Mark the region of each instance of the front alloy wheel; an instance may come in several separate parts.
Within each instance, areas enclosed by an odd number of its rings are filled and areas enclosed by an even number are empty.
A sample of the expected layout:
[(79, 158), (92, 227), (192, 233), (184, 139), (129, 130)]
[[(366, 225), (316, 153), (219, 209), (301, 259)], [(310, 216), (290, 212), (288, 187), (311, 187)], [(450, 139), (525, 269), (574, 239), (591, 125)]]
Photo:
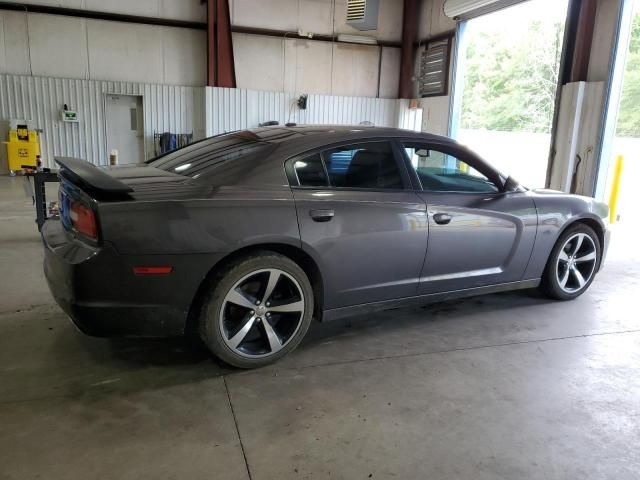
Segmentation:
[(549, 296), (556, 299), (565, 300), (573, 299), (584, 293), (593, 280), (597, 272), (601, 253), (599, 238), (591, 227), (580, 223), (570, 227), (561, 235), (551, 253), (544, 272), (540, 288)]
[(568, 238), (559, 252), (556, 269), (557, 280), (560, 287), (564, 292), (571, 294), (579, 291), (585, 287), (595, 272), (597, 256), (597, 250), (593, 239), (585, 233), (576, 233)]

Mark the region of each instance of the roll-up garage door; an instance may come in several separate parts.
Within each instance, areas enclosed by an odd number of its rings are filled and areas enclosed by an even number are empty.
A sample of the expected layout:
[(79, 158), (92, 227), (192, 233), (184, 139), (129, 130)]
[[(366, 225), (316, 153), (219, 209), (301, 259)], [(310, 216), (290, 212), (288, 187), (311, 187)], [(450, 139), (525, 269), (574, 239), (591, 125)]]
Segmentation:
[(446, 0), (444, 4), (444, 13), (449, 17), (461, 20), (465, 20), (489, 13), (496, 11), (509, 6), (521, 3), (527, 0)]

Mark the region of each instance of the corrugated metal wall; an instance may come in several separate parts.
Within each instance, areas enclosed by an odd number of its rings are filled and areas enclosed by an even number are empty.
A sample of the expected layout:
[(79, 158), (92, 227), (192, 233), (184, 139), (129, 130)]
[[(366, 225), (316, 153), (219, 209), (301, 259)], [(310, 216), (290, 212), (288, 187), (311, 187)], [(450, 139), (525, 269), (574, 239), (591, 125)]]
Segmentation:
[[(96, 164), (106, 164), (108, 159), (105, 118), (105, 94), (143, 95), (145, 145), (147, 159), (154, 155), (153, 132), (192, 133), (198, 138), (246, 128), (257, 127), (259, 123), (273, 120), (283, 124), (290, 122), (301, 124), (361, 124), (366, 122), (378, 126), (420, 129), (421, 111), (409, 110), (407, 100), (319, 95), (309, 95), (306, 111), (296, 107), (297, 94), (289, 93), (206, 87), (189, 87), (102, 81), (79, 80), (2, 74), (0, 78), (0, 120), (20, 119), (29, 121), (33, 127), (41, 130), (41, 147), (45, 166), (54, 166), (53, 157), (58, 156), (70, 156), (84, 158)], [(78, 112), (80, 123), (65, 123), (60, 120), (60, 112), (64, 104)]]
[(410, 100), (406, 99), (398, 99), (398, 117), (396, 127), (416, 131), (421, 131), (422, 127), (423, 108), (410, 108)]
[[(86, 159), (97, 164), (107, 164), (105, 117), (105, 94), (134, 95), (143, 95), (145, 145), (147, 158), (153, 156), (153, 132), (193, 133), (196, 138), (204, 137), (204, 88), (102, 81), (79, 80), (11, 75), (0, 75), (0, 119), (7, 120), (14, 119), (27, 120), (36, 128), (41, 130), (41, 147), (45, 166), (53, 166), (53, 156), (72, 156)], [(60, 111), (65, 103), (79, 114), (80, 123), (63, 123), (60, 119)]]
[(288, 93), (207, 87), (206, 97), (207, 135), (213, 135), (246, 128), (256, 127), (261, 123), (273, 120), (283, 124), (290, 122), (301, 124), (348, 124), (357, 125), (367, 121), (376, 126), (397, 127), (403, 117), (400, 110), (401, 104), (399, 100), (364, 97), (351, 97), (320, 95), (309, 95), (306, 110), (299, 110), (295, 104), (298, 94)]

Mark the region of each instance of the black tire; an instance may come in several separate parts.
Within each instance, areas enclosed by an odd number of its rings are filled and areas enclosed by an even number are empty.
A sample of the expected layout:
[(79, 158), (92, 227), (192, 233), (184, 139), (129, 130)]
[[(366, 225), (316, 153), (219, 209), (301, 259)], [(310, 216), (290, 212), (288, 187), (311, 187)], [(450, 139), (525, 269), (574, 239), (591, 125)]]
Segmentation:
[[(216, 356), (229, 365), (245, 369), (262, 367), (278, 360), (296, 348), (306, 334), (312, 319), (314, 308), (313, 289), (305, 272), (293, 261), (287, 257), (273, 252), (258, 252), (238, 260), (228, 266), (213, 280), (204, 300), (199, 322), (199, 332), (204, 343)], [(274, 287), (274, 295), (278, 288), (286, 288), (294, 294), (298, 290), (304, 304), (298, 321), (298, 315), (290, 312), (263, 313), (257, 320), (250, 320), (260, 314), (258, 308), (247, 312), (241, 310), (247, 307), (228, 301), (227, 295), (242, 288), (236, 284), (249, 276), (247, 281), (250, 286), (260, 284), (259, 280), (252, 279), (266, 275), (268, 283), (271, 273), (264, 270), (285, 272), (278, 275), (278, 286)], [(240, 318), (238, 324), (246, 325), (251, 321), (252, 325), (245, 335), (256, 339), (251, 342), (254, 349), (258, 352), (255, 356), (251, 354), (251, 350), (241, 351), (245, 341), (241, 341), (235, 348), (227, 343), (232, 342), (232, 332), (225, 332), (227, 317), (232, 317), (230, 307), (235, 314), (236, 318)], [(267, 324), (271, 333), (275, 332), (280, 322), (292, 332), (289, 337), (277, 335), (282, 345), (275, 353), (270, 353), (271, 339), (267, 330)], [(298, 325), (295, 330), (289, 325), (296, 321)], [(268, 353), (260, 353), (260, 348), (269, 349)], [(245, 328), (240, 326), (238, 333)]]
[[(592, 228), (582, 223), (578, 223), (568, 228), (561, 234), (552, 250), (543, 274), (540, 288), (543, 293), (551, 298), (559, 300), (572, 300), (583, 294), (587, 290), (594, 279), (600, 264), (601, 256), (601, 246), (598, 236)], [(583, 286), (575, 285), (576, 291), (569, 291), (561, 285), (559, 266), (559, 258), (564, 248), (571, 248), (571, 244), (567, 246), (567, 242), (578, 234), (585, 234), (591, 241), (595, 249), (595, 257), (589, 277), (585, 282)]]

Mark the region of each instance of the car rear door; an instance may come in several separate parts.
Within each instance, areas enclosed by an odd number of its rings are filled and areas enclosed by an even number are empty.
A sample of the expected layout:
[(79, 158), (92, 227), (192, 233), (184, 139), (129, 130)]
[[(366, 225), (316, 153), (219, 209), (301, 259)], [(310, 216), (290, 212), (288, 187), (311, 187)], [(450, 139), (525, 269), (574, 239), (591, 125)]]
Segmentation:
[(402, 154), (392, 142), (367, 140), (333, 147), (303, 155), (286, 162), (296, 206), (303, 249), (309, 253), (320, 266), (324, 282), (324, 308), (328, 309), (416, 295), (426, 250), (428, 229), (425, 203), (412, 189)]
[(399, 143), (406, 156), (408, 170), (419, 187), (419, 195), (426, 203), (429, 226), (429, 241), (418, 292), (424, 294), (451, 291), (518, 281), (522, 279), (532, 251), (537, 227), (537, 215), (533, 201), (526, 191), (503, 192), (502, 177), (469, 151), (456, 145), (435, 144), (422, 141), (408, 140)]

